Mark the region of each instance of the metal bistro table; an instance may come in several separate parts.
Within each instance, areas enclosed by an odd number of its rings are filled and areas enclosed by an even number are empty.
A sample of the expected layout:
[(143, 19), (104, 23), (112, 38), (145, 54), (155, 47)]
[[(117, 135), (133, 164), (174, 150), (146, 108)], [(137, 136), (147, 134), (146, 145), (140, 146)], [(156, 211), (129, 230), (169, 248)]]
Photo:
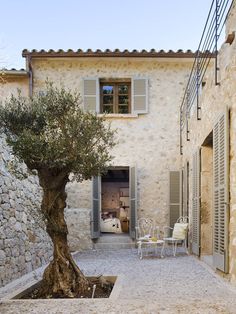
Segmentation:
[(146, 240), (141, 240), (137, 241), (138, 247), (138, 255), (140, 255), (140, 259), (144, 258), (143, 257), (143, 249), (146, 248), (146, 249), (154, 246), (155, 248), (155, 252), (157, 256), (157, 250), (159, 245), (161, 248), (161, 258), (165, 257), (164, 256), (163, 254), (165, 241), (163, 240), (152, 241), (150, 238), (150, 240), (148, 239), (149, 240), (144, 239)]

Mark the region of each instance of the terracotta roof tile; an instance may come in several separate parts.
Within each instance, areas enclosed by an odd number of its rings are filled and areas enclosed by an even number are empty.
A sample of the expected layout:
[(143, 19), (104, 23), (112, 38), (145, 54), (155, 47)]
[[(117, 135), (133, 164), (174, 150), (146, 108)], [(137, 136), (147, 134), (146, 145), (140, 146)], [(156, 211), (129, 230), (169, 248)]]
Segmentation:
[(13, 68), (9, 69), (5, 68), (1, 68), (3, 69), (0, 69), (1, 72), (20, 72), (18, 73), (22, 72), (26, 72), (26, 70), (22, 68), (20, 69)]
[(176, 51), (171, 50), (167, 51), (163, 50), (156, 51), (154, 48), (148, 51), (144, 49), (140, 50), (133, 49), (132, 51), (126, 49), (122, 51), (118, 48), (113, 50), (107, 49), (104, 50), (98, 49), (94, 51), (90, 48), (86, 50), (79, 49), (75, 50), (69, 49), (66, 51), (62, 49), (55, 50), (51, 49), (47, 51), (43, 49), (38, 51), (39, 50), (34, 49), (30, 51), (26, 49), (23, 50), (22, 55), (24, 57), (30, 56), (33, 57), (56, 57), (60, 56), (65, 57), (160, 57), (173, 58), (177, 57), (188, 58), (195, 58), (195, 53), (190, 50), (184, 51), (180, 49)]
[(9, 69), (3, 68), (4, 69), (0, 69), (0, 73), (1, 75), (5, 75), (11, 77), (23, 77), (28, 76), (28, 72), (24, 69), (17, 69), (13, 68)]

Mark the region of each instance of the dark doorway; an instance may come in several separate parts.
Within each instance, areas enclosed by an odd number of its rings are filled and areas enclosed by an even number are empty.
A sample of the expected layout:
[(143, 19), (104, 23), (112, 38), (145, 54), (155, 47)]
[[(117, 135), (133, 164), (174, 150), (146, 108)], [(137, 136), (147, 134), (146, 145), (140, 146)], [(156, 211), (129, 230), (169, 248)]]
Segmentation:
[(108, 170), (106, 174), (102, 176), (101, 181), (101, 233), (113, 233), (118, 234), (125, 233), (129, 233), (130, 209), (129, 182), (129, 167), (116, 167)]

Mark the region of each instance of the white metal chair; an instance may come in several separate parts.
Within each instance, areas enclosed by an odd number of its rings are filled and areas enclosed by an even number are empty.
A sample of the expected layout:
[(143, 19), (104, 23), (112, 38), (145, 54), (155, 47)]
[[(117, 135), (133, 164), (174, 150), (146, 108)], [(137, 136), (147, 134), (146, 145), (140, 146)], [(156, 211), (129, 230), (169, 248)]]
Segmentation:
[(142, 249), (145, 248), (147, 249), (154, 246), (156, 254), (157, 254), (157, 250), (158, 244), (162, 244), (161, 257), (163, 257), (164, 241), (160, 239), (160, 231), (159, 227), (154, 225), (152, 219), (146, 218), (141, 218), (138, 220), (138, 224), (136, 227), (136, 239), (138, 246), (138, 254), (141, 260), (143, 256), (143, 252)]
[(173, 228), (166, 226), (163, 228), (164, 234), (163, 241), (164, 239), (164, 249), (166, 248), (166, 244), (171, 243), (173, 251), (173, 255), (176, 256), (177, 247), (178, 243), (182, 243), (184, 247), (187, 254), (188, 254), (187, 245), (188, 224), (188, 217), (186, 216), (182, 216), (180, 217), (179, 217)]
[(154, 232), (154, 228), (152, 219), (148, 218), (140, 218), (138, 221), (136, 228), (135, 226), (136, 232), (136, 240), (144, 240), (146, 238), (154, 236), (153, 234)]

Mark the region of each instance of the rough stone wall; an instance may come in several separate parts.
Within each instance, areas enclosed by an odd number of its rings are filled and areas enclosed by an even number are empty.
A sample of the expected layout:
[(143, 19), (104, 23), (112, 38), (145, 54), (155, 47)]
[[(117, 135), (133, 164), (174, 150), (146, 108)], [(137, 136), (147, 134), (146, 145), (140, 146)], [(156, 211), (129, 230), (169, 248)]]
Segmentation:
[[(112, 166), (129, 166), (136, 165), (137, 169), (138, 191), (138, 217), (151, 217), (161, 226), (168, 224), (169, 211), (168, 206), (168, 180), (169, 170), (175, 170), (180, 168), (179, 142), (179, 107), (190, 68), (191, 60), (174, 59), (170, 60), (143, 59), (93, 58), (68, 58), (62, 59), (58, 58), (33, 59), (34, 79), (34, 91), (42, 89), (46, 78), (73, 89), (77, 89), (82, 94), (83, 77), (116, 78), (147, 77), (149, 81), (149, 113), (137, 116), (126, 115), (117, 117), (106, 117), (111, 124), (112, 128), (117, 129), (117, 138), (119, 142), (112, 152), (113, 158)], [(91, 181), (80, 184), (72, 183), (68, 189), (68, 205), (72, 208), (86, 208), (89, 212), (91, 208)], [(69, 229), (73, 228), (70, 224)]]
[[(188, 160), (190, 164), (190, 194), (189, 199), (192, 200), (192, 155), (194, 151), (202, 145), (205, 139), (212, 130), (215, 122), (220, 113), (224, 112), (227, 106), (230, 110), (230, 212), (229, 235), (229, 271), (232, 282), (236, 282), (236, 91), (235, 87), (236, 77), (236, 40), (235, 38), (231, 45), (228, 43), (223, 44), (219, 53), (219, 73), (220, 85), (215, 85), (213, 72), (210, 68), (206, 76), (206, 84), (203, 90), (200, 101), (201, 105), (201, 120), (197, 122), (196, 111), (193, 110), (189, 123), (190, 129), (190, 140), (188, 143), (184, 136), (183, 149), (183, 155), (182, 166)], [(226, 36), (236, 29), (236, 5), (234, 3), (231, 13), (229, 16), (226, 27), (227, 32)], [(190, 216), (192, 209), (192, 205), (190, 200)]]
[(91, 240), (90, 223), (90, 211), (86, 208), (68, 208), (65, 212), (66, 221), (68, 226), (69, 231), (68, 238), (70, 248), (71, 252), (81, 250), (91, 249), (93, 248), (93, 244)]
[(52, 252), (51, 247), (51, 243), (44, 229), (39, 225), (37, 212), (40, 206), (41, 193), (36, 176), (31, 175), (26, 178), (26, 167), (22, 164), (17, 166), (17, 168), (12, 166), (12, 157), (8, 146), (6, 145), (4, 137), (0, 137), (0, 286), (4, 286), (11, 281), (39, 267), (48, 262)]

